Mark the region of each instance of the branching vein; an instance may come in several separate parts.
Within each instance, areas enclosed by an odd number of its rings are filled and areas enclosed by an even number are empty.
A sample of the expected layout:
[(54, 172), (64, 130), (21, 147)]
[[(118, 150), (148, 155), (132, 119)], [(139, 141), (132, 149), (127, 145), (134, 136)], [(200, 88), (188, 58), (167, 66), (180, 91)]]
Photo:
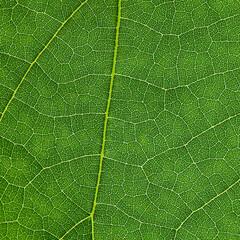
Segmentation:
[(240, 178), (236, 181), (226, 189), (222, 192), (218, 194), (203, 205), (197, 209), (196, 209), (189, 214), (182, 222), (176, 230), (175, 234), (174, 239), (175, 240), (177, 236), (177, 233), (179, 230), (188, 219), (195, 213), (202, 209), (213, 201), (217, 198), (224, 194), (225, 193), (229, 190), (233, 188), (234, 186), (240, 182)]
[(62, 24), (58, 29), (53, 36), (49, 41), (44, 47), (34, 60), (30, 65), (20, 82), (17, 87), (14, 91), (4, 110), (0, 118), (0, 124), (7, 110), (14, 98), (17, 92), (28, 74), (29, 73), (31, 69), (43, 53), (46, 50), (50, 44), (55, 38), (60, 31), (66, 24), (75, 14), (88, 0), (85, 0), (84, 2), (79, 5), (76, 9)]
[(94, 240), (94, 215), (96, 207), (99, 188), (102, 170), (103, 159), (104, 157), (105, 144), (106, 136), (107, 124), (109, 115), (109, 111), (112, 93), (113, 86), (113, 82), (115, 74), (116, 63), (118, 46), (119, 31), (120, 27), (121, 11), (121, 0), (119, 0), (118, 5), (118, 14), (116, 30), (115, 47), (114, 52), (113, 65), (112, 69), (110, 86), (109, 93), (108, 101), (106, 110), (105, 115), (104, 128), (103, 133), (103, 137), (101, 153), (100, 160), (99, 170), (97, 183), (95, 195), (93, 205), (92, 211), (90, 215), (91, 216), (92, 224), (92, 239)]
[(84, 221), (90, 218), (91, 219), (92, 229), (92, 240), (94, 240), (94, 215), (96, 207), (98, 194), (100, 183), (101, 178), (103, 161), (104, 155), (106, 137), (107, 125), (107, 124), (109, 116), (109, 112), (111, 100), (113, 85), (114, 78), (115, 74), (116, 63), (118, 46), (119, 31), (120, 27), (121, 11), (121, 0), (119, 0), (118, 3), (118, 13), (116, 29), (115, 47), (114, 50), (113, 64), (111, 76), (111, 77), (108, 100), (105, 115), (102, 144), (100, 159), (98, 176), (96, 188), (93, 205), (92, 210), (89, 216), (81, 220), (77, 223), (62, 236), (59, 240), (61, 240), (77, 226)]

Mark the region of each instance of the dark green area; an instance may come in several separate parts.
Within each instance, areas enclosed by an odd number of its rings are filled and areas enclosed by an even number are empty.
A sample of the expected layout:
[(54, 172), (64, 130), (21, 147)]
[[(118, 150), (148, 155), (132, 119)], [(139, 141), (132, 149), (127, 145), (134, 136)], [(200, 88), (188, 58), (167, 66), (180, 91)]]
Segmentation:
[[(166, 1), (122, 1), (121, 19), (117, 60), (106, 137), (106, 142), (102, 173), (94, 220), (95, 239), (164, 239), (168, 240), (207, 239), (240, 239), (240, 150), (239, 146), (240, 120), (240, 3), (236, 1)], [(52, 240), (59, 239), (80, 220), (86, 218), (91, 213), (97, 181), (105, 115), (113, 62), (117, 17), (117, 1), (89, 0), (64, 26), (30, 70), (8, 108), (0, 125), (0, 240)], [(13, 93), (31, 64), (63, 23), (82, 2), (61, 0), (19, 0), (15, 1), (0, 1), (0, 113), (2, 114)], [(87, 219), (67, 234), (63, 239), (92, 239), (91, 221)]]

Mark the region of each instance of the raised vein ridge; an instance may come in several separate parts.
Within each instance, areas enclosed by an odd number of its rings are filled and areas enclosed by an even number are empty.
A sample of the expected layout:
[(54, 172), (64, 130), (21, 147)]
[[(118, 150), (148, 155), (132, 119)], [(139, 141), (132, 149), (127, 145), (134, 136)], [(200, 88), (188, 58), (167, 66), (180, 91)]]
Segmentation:
[(49, 41), (44, 47), (34, 60), (30, 65), (20, 82), (17, 87), (13, 93), (13, 94), (6, 106), (2, 114), (0, 120), (0, 124), (8, 108), (15, 96), (18, 90), (22, 84), (27, 75), (30, 71), (33, 66), (37, 61), (42, 54), (47, 48), (57, 35), (59, 32), (65, 25), (74, 15), (88, 0), (85, 0), (84, 2), (79, 5), (76, 9), (62, 24), (58, 29), (53, 36)]
[(118, 45), (119, 31), (120, 27), (121, 11), (121, 0), (119, 0), (118, 3), (118, 13), (116, 29), (115, 47), (114, 52), (113, 65), (112, 69), (110, 86), (108, 99), (107, 106), (105, 114), (104, 128), (103, 133), (103, 137), (101, 153), (100, 160), (98, 177), (95, 195), (93, 205), (92, 211), (90, 215), (92, 224), (92, 240), (94, 240), (94, 215), (96, 207), (99, 188), (102, 170), (103, 159), (104, 155), (105, 145), (106, 136), (107, 124), (109, 115), (109, 111), (112, 93), (114, 77), (115, 75), (116, 62), (117, 56)]
[(236, 181), (222, 192), (218, 194), (203, 205), (200, 207), (191, 212), (182, 222), (176, 230), (175, 233), (174, 240), (176, 239), (177, 233), (179, 230), (188, 219), (195, 213), (202, 209), (213, 201), (217, 198), (219, 197), (235, 186), (236, 184), (240, 182), (240, 178)]
[(104, 156), (105, 144), (106, 138), (107, 124), (109, 116), (109, 112), (111, 100), (113, 85), (114, 78), (115, 74), (116, 63), (118, 46), (119, 31), (120, 27), (121, 11), (121, 0), (119, 0), (118, 3), (118, 13), (116, 29), (115, 45), (114, 52), (113, 65), (112, 69), (110, 85), (108, 99), (107, 105), (105, 113), (105, 117), (103, 135), (102, 145), (100, 159), (98, 176), (96, 188), (93, 205), (90, 215), (82, 219), (66, 232), (59, 240), (61, 240), (68, 234), (76, 227), (80, 224), (86, 220), (90, 218), (91, 219), (92, 231), (92, 240), (94, 240), (94, 215), (96, 207), (97, 202), (97, 198), (99, 189), (102, 171), (103, 160)]

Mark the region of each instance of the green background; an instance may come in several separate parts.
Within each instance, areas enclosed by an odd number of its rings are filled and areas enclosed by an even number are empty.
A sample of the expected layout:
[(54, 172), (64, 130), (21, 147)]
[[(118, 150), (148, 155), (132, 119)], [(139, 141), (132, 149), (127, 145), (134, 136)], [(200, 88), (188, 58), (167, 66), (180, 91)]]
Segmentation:
[[(236, 0), (206, 0), (162, 1), (122, 0), (118, 53), (106, 135), (106, 142), (101, 179), (94, 219), (95, 239), (197, 239), (240, 239), (240, 151), (239, 145), (240, 119), (240, 3)], [(97, 181), (104, 123), (112, 69), (116, 32), (118, 2), (111, 0), (89, 0), (64, 26), (31, 68), (6, 112), (0, 125), (0, 239), (8, 240), (59, 239), (80, 220), (88, 217), (92, 209)], [(0, 112), (3, 112), (13, 93), (31, 64), (60, 27), (82, 2), (71, 0), (30, 0), (4, 1), (0, 1)], [(67, 234), (63, 239), (92, 239), (91, 222), (88, 218)]]

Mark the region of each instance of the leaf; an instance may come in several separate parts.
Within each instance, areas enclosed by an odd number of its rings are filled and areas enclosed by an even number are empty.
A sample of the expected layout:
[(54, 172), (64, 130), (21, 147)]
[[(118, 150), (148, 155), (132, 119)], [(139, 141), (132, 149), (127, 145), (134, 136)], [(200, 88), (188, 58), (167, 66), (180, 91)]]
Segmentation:
[(240, 84), (240, 6), (239, 1), (158, 1), (90, 0), (82, 1), (58, 0), (46, 1), (9, 0), (0, 2), (1, 27), (0, 34), (1, 49), (0, 106), (1, 117), (0, 132), (0, 200), (0, 239), (149, 239), (240, 239), (240, 166), (239, 162)]

